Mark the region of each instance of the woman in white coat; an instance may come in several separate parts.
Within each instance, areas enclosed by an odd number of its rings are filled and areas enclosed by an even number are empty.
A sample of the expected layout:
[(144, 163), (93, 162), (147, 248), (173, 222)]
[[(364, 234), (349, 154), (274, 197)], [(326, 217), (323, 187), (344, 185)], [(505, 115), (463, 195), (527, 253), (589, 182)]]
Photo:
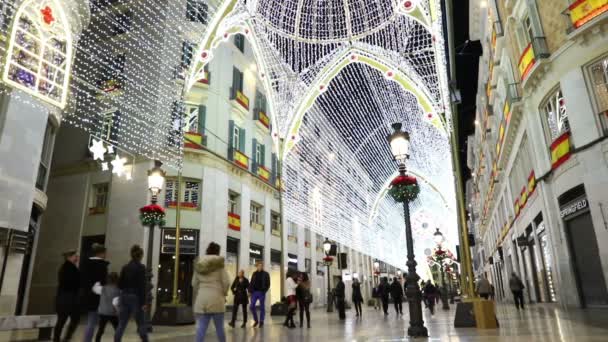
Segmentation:
[(210, 321), (213, 319), (215, 326), (219, 342), (226, 342), (224, 330), (224, 318), (226, 298), (230, 285), (230, 281), (229, 276), (224, 267), (224, 257), (219, 256), (220, 250), (220, 246), (212, 241), (207, 248), (206, 255), (198, 259), (195, 263), (195, 273), (192, 280), (192, 284), (195, 295), (195, 300), (194, 311), (197, 321), (197, 329), (196, 342), (203, 342)]

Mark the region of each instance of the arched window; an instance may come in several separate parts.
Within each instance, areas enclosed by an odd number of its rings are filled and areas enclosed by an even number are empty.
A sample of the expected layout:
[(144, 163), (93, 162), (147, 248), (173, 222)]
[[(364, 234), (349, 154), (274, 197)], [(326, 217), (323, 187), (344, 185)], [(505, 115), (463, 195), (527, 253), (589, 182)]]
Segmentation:
[(62, 108), (65, 107), (73, 52), (71, 34), (65, 14), (58, 0), (25, 0), (16, 13), (12, 28), (11, 36), (3, 74), (3, 79), (6, 83), (29, 93), (43, 100)]

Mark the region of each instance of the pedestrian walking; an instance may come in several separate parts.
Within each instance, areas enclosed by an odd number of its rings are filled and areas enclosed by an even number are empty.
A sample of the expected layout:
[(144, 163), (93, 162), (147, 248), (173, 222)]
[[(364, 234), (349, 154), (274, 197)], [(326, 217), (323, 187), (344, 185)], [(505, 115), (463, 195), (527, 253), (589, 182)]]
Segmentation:
[(379, 286), (379, 292), (382, 304), (382, 308), (385, 316), (389, 314), (388, 312), (389, 300), (390, 290), (390, 286), (388, 283), (388, 278), (384, 277), (383, 277)]
[(436, 286), (429, 280), (426, 284), (424, 288), (424, 294), (423, 294), (428, 304), (428, 308), (433, 316), (435, 312), (435, 307), (437, 298), (439, 297), (438, 294), (438, 290)]
[(63, 253), (64, 262), (61, 266), (58, 272), (58, 285), (55, 302), (57, 321), (54, 331), (53, 342), (60, 342), (63, 328), (69, 317), (70, 322), (63, 341), (69, 341), (77, 327), (80, 319), (80, 315), (78, 302), (78, 298), (80, 287), (80, 272), (77, 266), (79, 257), (75, 250), (71, 250)]
[(100, 342), (105, 330), (108, 321), (113, 327), (116, 334), (118, 326), (118, 308), (120, 292), (118, 285), (119, 277), (116, 272), (113, 272), (108, 275), (107, 281), (105, 286), (97, 285), (94, 291), (100, 295), (100, 302), (98, 310), (99, 316), (99, 324), (95, 340), (96, 342)]
[(354, 278), (352, 286), (352, 300), (356, 310), (356, 315), (357, 317), (362, 316), (362, 306), (363, 298), (361, 290), (361, 284), (357, 278)]
[(287, 273), (285, 285), (286, 287), (287, 312), (286, 319), (283, 325), (291, 329), (296, 327), (293, 318), (297, 309), (297, 301), (296, 292), (297, 284), (295, 278), (297, 273), (290, 269)]
[(379, 286), (375, 286), (372, 290), (372, 297), (374, 301), (374, 310), (379, 310), (381, 307), (381, 297), (380, 293)]
[(403, 314), (402, 304), (403, 298), (403, 289), (397, 277), (395, 277), (390, 287), (391, 296), (393, 300), (395, 309), (397, 315)]
[(345, 312), (345, 285), (342, 279), (342, 277), (338, 277), (338, 282), (335, 289), (335, 293), (336, 301), (338, 309), (339, 317), (340, 320), (345, 320), (346, 317)]
[(493, 284), (490, 284), (490, 298), (493, 302), (495, 299), (495, 288)]
[[(249, 290), (251, 294), (251, 298), (250, 309), (252, 313), (254, 321), (253, 327), (263, 327), (265, 316), (265, 296), (270, 287), (270, 276), (264, 269), (262, 261), (258, 261), (256, 264), (256, 271), (252, 274), (250, 284)], [(259, 320), (256, 310), (256, 303), (260, 303), (260, 309)]]
[(523, 291), (525, 287), (522, 281), (514, 271), (510, 278), (509, 282), (509, 286), (514, 298), (514, 301), (517, 309), (524, 309), (524, 300)]
[(84, 330), (83, 341), (88, 342), (92, 341), (99, 319), (98, 311), (100, 298), (98, 294), (93, 292), (93, 288), (95, 284), (105, 285), (107, 279), (109, 262), (105, 261), (106, 255), (106, 248), (100, 244), (94, 243), (92, 246), (92, 257), (83, 261), (80, 274), (81, 278), (80, 284), (82, 297), (81, 304), (87, 313), (87, 322)]
[(491, 285), (485, 275), (482, 275), (480, 279), (477, 281), (476, 286), (476, 290), (480, 297), (481, 297), (487, 300), (489, 298), (491, 291)]
[(304, 272), (299, 275), (297, 285), (296, 291), (296, 295), (298, 302), (300, 317), (300, 328), (304, 327), (303, 326), (304, 320), (304, 313), (306, 316), (307, 328), (310, 328), (310, 305), (313, 301), (313, 297), (310, 288), (311, 288), (311, 284), (307, 273)]
[(247, 322), (247, 306), (249, 302), (248, 293), (249, 284), (249, 280), (244, 276), (244, 270), (240, 270), (237, 276), (233, 282), (231, 286), (231, 290), (234, 296), (232, 315), (232, 320), (227, 324), (234, 328), (239, 306), (243, 307), (242, 308), (243, 316), (243, 322), (241, 328), (245, 327)]
[(225, 342), (226, 340), (224, 329), (224, 317), (226, 298), (230, 285), (229, 276), (225, 269), (225, 261), (224, 257), (220, 256), (220, 246), (212, 241), (208, 246), (206, 251), (206, 255), (198, 259), (195, 263), (195, 273), (192, 280), (192, 285), (195, 295), (195, 299), (194, 312), (196, 316), (197, 324), (196, 342), (203, 342), (210, 322), (213, 319), (217, 336), (220, 342)]
[(143, 342), (148, 342), (147, 327), (145, 320), (145, 311), (149, 309), (146, 303), (146, 268), (141, 262), (143, 255), (143, 249), (138, 245), (133, 245), (130, 250), (131, 261), (122, 267), (118, 282), (118, 287), (120, 291), (118, 317), (119, 324), (115, 334), (114, 342), (120, 342), (122, 338), (130, 318), (134, 317), (137, 327), (138, 334)]

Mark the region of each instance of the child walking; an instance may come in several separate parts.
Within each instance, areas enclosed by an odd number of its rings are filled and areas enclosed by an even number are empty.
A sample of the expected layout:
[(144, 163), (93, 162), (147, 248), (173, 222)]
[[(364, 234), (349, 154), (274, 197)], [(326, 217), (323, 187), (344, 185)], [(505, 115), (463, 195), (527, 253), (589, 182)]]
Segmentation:
[(118, 324), (118, 299), (120, 295), (120, 291), (117, 286), (119, 277), (115, 271), (109, 274), (105, 287), (96, 284), (94, 291), (99, 292), (100, 298), (100, 303), (98, 308), (99, 320), (99, 325), (95, 340), (96, 342), (100, 342), (107, 324), (109, 322), (111, 323), (115, 331), (116, 331)]

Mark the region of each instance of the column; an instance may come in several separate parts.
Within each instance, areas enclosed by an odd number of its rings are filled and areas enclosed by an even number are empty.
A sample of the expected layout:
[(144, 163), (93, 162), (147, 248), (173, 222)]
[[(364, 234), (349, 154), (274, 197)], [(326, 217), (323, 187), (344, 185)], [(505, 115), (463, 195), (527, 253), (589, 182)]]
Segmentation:
[(203, 190), (202, 194), (201, 223), (199, 242), (199, 254), (203, 255), (209, 243), (214, 242), (221, 246), (221, 255), (226, 255), (226, 249), (228, 222), (228, 175), (222, 171), (209, 167), (204, 167), (203, 174)]
[(249, 254), (250, 242), (251, 224), (250, 220), (251, 190), (246, 184), (242, 184), (241, 191), (239, 198), (240, 204), (241, 225), (240, 236), (239, 261), (239, 270), (246, 270), (249, 265), (249, 260), (250, 252)]

